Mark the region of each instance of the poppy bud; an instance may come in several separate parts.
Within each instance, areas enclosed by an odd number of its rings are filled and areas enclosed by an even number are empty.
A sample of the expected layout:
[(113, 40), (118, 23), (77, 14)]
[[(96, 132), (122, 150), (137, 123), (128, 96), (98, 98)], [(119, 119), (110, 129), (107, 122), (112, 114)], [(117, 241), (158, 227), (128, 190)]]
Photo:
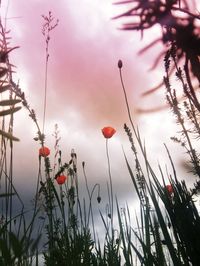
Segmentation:
[(118, 63), (118, 68), (121, 69), (123, 65), (122, 60), (119, 60)]
[(173, 192), (173, 188), (172, 185), (166, 185), (166, 189), (169, 195), (171, 196)]
[(110, 138), (115, 134), (116, 130), (113, 128), (108, 126), (109, 127), (105, 127), (102, 129), (102, 133), (106, 139), (109, 138)]
[(56, 180), (59, 185), (63, 185), (67, 179), (67, 176), (63, 175), (59, 175), (61, 176), (57, 176), (56, 179)]
[(98, 203), (102, 202), (101, 201), (101, 197), (99, 195), (97, 198)]
[(39, 155), (43, 157), (47, 157), (50, 153), (50, 149), (47, 147), (44, 146), (40, 148), (39, 151)]

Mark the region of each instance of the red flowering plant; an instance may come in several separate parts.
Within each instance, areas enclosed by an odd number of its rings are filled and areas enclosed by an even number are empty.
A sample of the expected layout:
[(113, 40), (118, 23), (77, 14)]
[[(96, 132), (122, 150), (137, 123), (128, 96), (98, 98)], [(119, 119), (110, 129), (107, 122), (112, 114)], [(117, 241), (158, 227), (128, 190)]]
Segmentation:
[[(9, 110), (4, 110), (1, 115), (12, 114), (21, 108), (13, 106), (21, 101), (23, 105), (28, 111), (30, 117), (35, 124), (38, 132), (34, 140), (39, 142), (39, 146), (36, 150), (39, 160), (38, 176), (35, 196), (33, 202), (34, 203), (33, 214), (30, 225), (25, 219), (24, 206), (19, 197), (23, 209), (20, 212), (20, 220), (15, 219), (12, 212), (16, 198), (12, 198), (15, 193), (12, 177), (12, 162), (8, 168), (7, 157), (2, 164), (2, 174), (1, 179), (4, 175), (4, 168), (5, 166), (6, 193), (0, 194), (1, 198), (6, 197), (4, 209), (4, 199), (1, 200), (3, 212), (0, 221), (0, 225), (1, 229), (0, 238), (1, 243), (0, 248), (0, 265), (23, 264), (32, 265), (33, 258), (38, 261), (38, 246), (39, 241), (42, 237), (44, 230), (47, 235), (48, 241), (40, 250), (44, 257), (44, 265), (64, 265), (71, 257), (73, 265), (91, 265), (91, 259), (95, 259), (93, 254), (94, 246), (94, 242), (90, 234), (90, 225), (92, 222), (94, 228), (92, 208), (92, 198), (95, 188), (98, 188), (98, 195), (97, 200), (99, 204), (101, 200), (100, 194), (100, 185), (96, 184), (91, 192), (88, 189), (89, 201), (89, 209), (87, 214), (85, 209), (81, 211), (81, 203), (79, 199), (77, 174), (76, 159), (76, 153), (72, 151), (70, 160), (64, 164), (61, 159), (61, 151), (56, 149), (54, 156), (55, 167), (51, 168), (50, 163), (52, 152), (49, 147), (45, 146), (45, 119), (47, 96), (47, 70), (49, 55), (48, 46), (50, 39), (50, 31), (54, 29), (58, 21), (54, 25), (54, 19), (50, 11), (48, 16), (41, 16), (45, 19), (42, 32), (45, 37), (46, 47), (45, 93), (44, 106), (43, 125), (41, 130), (34, 110), (30, 106), (26, 99), (25, 95), (18, 85), (14, 83), (11, 76), (6, 73), (12, 70), (7, 55), (12, 50), (3, 50), (7, 38), (4, 38), (4, 29), (0, 22), (1, 30), (0, 39), (2, 43), (0, 49), (2, 55), (0, 60), (3, 64), (1, 71), (2, 84), (0, 86), (2, 92), (9, 89), (10, 93), (9, 97), (14, 99), (2, 103), (2, 105), (13, 105)], [(10, 140), (10, 147), (13, 145), (11, 141), (18, 140), (11, 133), (7, 133), (2, 130), (0, 134)], [(4, 223), (4, 213), (5, 215), (5, 226), (1, 223), (1, 219)], [(58, 147), (59, 137), (54, 147)], [(4, 68), (8, 61), (8, 69)], [(43, 169), (45, 172), (45, 177), (43, 177)], [(15, 96), (21, 98), (15, 100)], [(9, 174), (6, 173), (7, 169), (9, 169)], [(36, 220), (39, 214), (40, 219)], [(24, 236), (22, 239), (17, 236)], [(1, 156), (6, 156), (3, 152)], [(80, 248), (80, 243), (84, 244)], [(17, 245), (19, 250), (15, 250)], [(24, 224), (21, 226), (22, 219)], [(95, 231), (93, 231), (95, 240)], [(12, 128), (12, 123), (9, 127)], [(35, 225), (38, 226), (35, 230)], [(8, 84), (6, 79), (8, 77)], [(14, 230), (14, 232), (8, 230)]]
[(165, 187), (167, 191), (167, 193), (170, 195), (168, 196), (172, 196), (172, 195), (174, 192), (173, 188), (171, 184), (167, 184), (169, 185), (165, 185), (167, 186)]
[(102, 133), (106, 139), (111, 138), (116, 132), (116, 131), (113, 127), (107, 126), (108, 127), (104, 127), (102, 130)]
[(109, 205), (108, 216), (111, 220), (111, 236), (113, 239), (114, 235), (113, 220), (113, 189), (112, 180), (111, 171), (109, 155), (108, 146), (108, 139), (110, 139), (116, 132), (116, 131), (113, 127), (109, 126), (106, 126), (101, 130), (104, 137), (105, 137), (106, 141), (106, 153), (108, 164), (109, 183), (108, 190)]
[(56, 177), (56, 180), (59, 185), (63, 185), (68, 178), (66, 175), (60, 175)]
[(42, 146), (39, 150), (39, 156), (44, 157), (46, 157), (50, 155), (50, 149), (48, 147), (44, 146)]

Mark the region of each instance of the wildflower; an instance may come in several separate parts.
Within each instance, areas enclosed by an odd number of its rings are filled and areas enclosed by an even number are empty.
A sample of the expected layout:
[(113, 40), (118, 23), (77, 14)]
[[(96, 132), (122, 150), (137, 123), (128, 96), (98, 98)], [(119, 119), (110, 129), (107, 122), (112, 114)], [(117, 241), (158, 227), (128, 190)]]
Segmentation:
[(108, 127), (104, 127), (102, 130), (102, 133), (106, 139), (110, 138), (115, 134), (116, 130), (113, 128), (109, 126)]
[(63, 175), (59, 175), (61, 176), (56, 177), (56, 180), (59, 185), (60, 185), (64, 184), (67, 179), (67, 176)]
[(44, 146), (40, 148), (39, 151), (39, 155), (43, 157), (47, 157), (50, 153), (50, 149), (47, 147)]
[(173, 193), (173, 189), (172, 185), (166, 185), (166, 189), (169, 195), (171, 196)]

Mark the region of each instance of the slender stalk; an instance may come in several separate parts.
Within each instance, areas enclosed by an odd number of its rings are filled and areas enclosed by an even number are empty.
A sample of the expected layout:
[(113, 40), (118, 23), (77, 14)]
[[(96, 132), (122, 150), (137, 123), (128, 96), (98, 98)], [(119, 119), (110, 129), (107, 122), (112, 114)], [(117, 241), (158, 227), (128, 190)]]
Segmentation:
[(112, 235), (113, 237), (113, 186), (112, 182), (111, 169), (110, 162), (109, 153), (108, 144), (108, 140), (106, 137), (106, 153), (108, 165), (108, 173), (109, 177), (110, 193), (110, 201), (111, 199), (110, 206), (111, 204), (110, 208), (111, 214), (110, 212), (111, 218), (110, 216), (111, 220), (111, 225)]
[(66, 233), (66, 227), (67, 229), (66, 222), (65, 210), (63, 196), (63, 190), (61, 185), (60, 187), (60, 192), (61, 206), (61, 213), (63, 220), (63, 225), (64, 229), (63, 233)]
[(48, 16), (42, 16), (44, 20), (44, 23), (42, 29), (42, 33), (45, 38), (46, 45), (45, 52), (45, 71), (44, 88), (44, 92), (43, 115), (43, 121), (42, 132), (44, 135), (45, 127), (46, 112), (47, 106), (47, 97), (48, 79), (48, 70), (49, 54), (49, 48), (50, 36), (50, 32), (58, 25), (58, 21), (57, 19), (54, 23), (54, 18), (51, 13), (50, 10)]
[(122, 64), (121, 60), (120, 62), (119, 60), (118, 67), (119, 67), (120, 79), (124, 95), (125, 99), (126, 106), (128, 114), (129, 119), (131, 124), (134, 131), (135, 133), (135, 127), (134, 129), (133, 121), (131, 115), (130, 109), (128, 101), (128, 99), (125, 87), (122, 76), (122, 65), (121, 65), (120, 64), (121, 61), (121, 64)]
[(100, 193), (100, 185), (98, 183), (94, 185), (92, 190), (90, 194), (90, 192), (88, 184), (87, 176), (85, 170), (85, 163), (83, 162), (82, 164), (83, 172), (85, 180), (86, 187), (89, 198), (89, 202), (88, 217), (86, 227), (89, 227), (90, 223), (90, 217), (91, 215), (92, 225), (93, 233), (95, 244), (96, 242), (96, 237), (94, 223), (93, 211), (92, 204), (92, 200), (93, 194), (97, 186), (98, 188), (98, 199), (100, 199), (99, 195)]
[(46, 46), (45, 63), (45, 71), (44, 88), (44, 94), (43, 111), (43, 119), (42, 132), (44, 135), (45, 127), (45, 120), (46, 116), (47, 102), (47, 91), (48, 83), (47, 85), (48, 81), (48, 70), (49, 54), (49, 33), (46, 39)]

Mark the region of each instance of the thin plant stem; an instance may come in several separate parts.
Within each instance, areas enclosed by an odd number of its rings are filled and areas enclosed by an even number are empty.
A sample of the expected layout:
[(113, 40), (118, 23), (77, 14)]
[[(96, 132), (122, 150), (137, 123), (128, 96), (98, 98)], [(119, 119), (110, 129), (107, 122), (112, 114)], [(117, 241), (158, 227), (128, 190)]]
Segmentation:
[(47, 100), (48, 76), (48, 70), (49, 54), (49, 50), (50, 32), (58, 25), (58, 21), (57, 19), (54, 23), (54, 17), (53, 17), (51, 12), (49, 10), (48, 16), (41, 15), (43, 16), (44, 22), (42, 29), (42, 33), (45, 38), (46, 45), (45, 54), (45, 70), (44, 89), (44, 97), (43, 121), (42, 132), (44, 135), (45, 127), (46, 112), (47, 106)]
[(90, 216), (91, 216), (93, 232), (94, 240), (95, 244), (96, 242), (96, 237), (94, 223), (93, 211), (92, 204), (92, 200), (93, 194), (97, 186), (98, 188), (98, 196), (99, 198), (100, 190), (100, 186), (99, 184), (95, 184), (91, 192), (90, 194), (90, 192), (88, 184), (87, 176), (85, 170), (85, 164), (83, 161), (82, 166), (83, 172), (85, 180), (86, 187), (89, 198), (89, 202), (88, 217), (86, 226), (89, 227), (90, 221)]
[(128, 117), (135, 136), (139, 145), (141, 151), (143, 155), (145, 160), (146, 168), (148, 176), (149, 176), (149, 169), (152, 175), (153, 173), (153, 171), (151, 166), (148, 160), (147, 159), (146, 151), (145, 149), (145, 145), (144, 148), (140, 137), (140, 136), (138, 128), (136, 129), (133, 122), (130, 110), (128, 99), (125, 87), (122, 76), (122, 67), (123, 65), (121, 60), (118, 61), (118, 66), (120, 75), (120, 79), (124, 95), (126, 106), (128, 114)]
[(61, 214), (63, 219), (63, 223), (64, 231), (63, 233), (66, 233), (66, 227), (67, 229), (66, 223), (65, 210), (64, 205), (63, 194), (63, 190), (61, 185), (60, 188), (60, 192), (61, 206)]
[[(48, 70), (49, 54), (49, 41), (46, 41), (46, 48), (45, 65), (45, 71), (44, 88), (44, 95), (43, 112), (43, 119), (42, 132), (44, 135), (45, 125), (46, 112), (47, 106), (47, 95), (48, 79)], [(49, 39), (49, 34), (48, 37)]]
[(119, 67), (120, 79), (124, 95), (125, 99), (126, 106), (128, 114), (129, 119), (131, 124), (134, 131), (135, 133), (135, 127), (134, 129), (133, 121), (131, 115), (130, 109), (128, 101), (128, 99), (125, 87), (122, 76), (122, 67)]
[[(106, 137), (106, 153), (108, 165), (108, 173), (109, 177), (110, 191), (110, 197), (111, 201), (110, 205), (112, 206), (110, 206), (111, 210), (111, 230), (113, 231), (113, 187), (112, 180), (111, 171), (110, 160), (109, 155), (108, 144), (108, 140)], [(111, 233), (113, 234), (113, 232)]]

